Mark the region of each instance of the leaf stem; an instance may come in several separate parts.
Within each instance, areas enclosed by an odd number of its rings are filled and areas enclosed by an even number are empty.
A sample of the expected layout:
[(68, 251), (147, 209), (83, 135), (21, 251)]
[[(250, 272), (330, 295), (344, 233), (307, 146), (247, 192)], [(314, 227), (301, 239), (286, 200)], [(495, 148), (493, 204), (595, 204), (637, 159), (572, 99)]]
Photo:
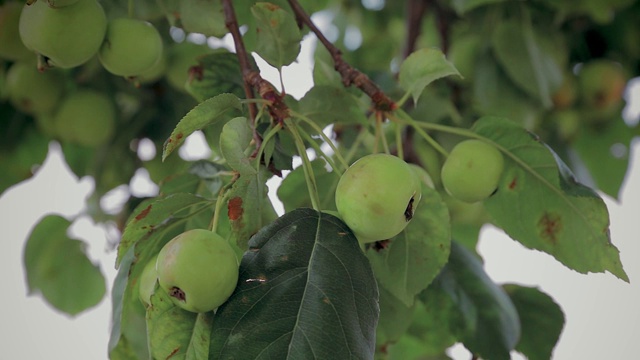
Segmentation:
[(295, 124), (289, 119), (285, 119), (285, 124), (294, 137), (296, 146), (299, 154), (302, 160), (303, 171), (305, 176), (305, 181), (306, 181), (312, 206), (317, 211), (321, 211), (320, 204), (315, 178), (312, 167), (306, 152), (306, 148)]
[(228, 188), (232, 183), (222, 187), (219, 191), (218, 196), (216, 202), (214, 213), (210, 226), (210, 230), (215, 233), (216, 233), (219, 221), (220, 211), (222, 210), (222, 206), (227, 200), (229, 195)]
[(262, 143), (256, 156), (256, 171), (260, 172), (260, 164), (263, 153), (265, 148), (268, 143), (277, 133), (277, 132), (281, 130), (283, 126), (282, 123), (277, 123), (265, 136)]
[[(349, 166), (347, 162), (346, 162), (333, 142), (314, 121), (306, 116), (291, 110), (292, 116), (298, 118), (306, 123), (314, 129), (332, 149), (338, 160), (344, 167), (345, 171)], [(335, 166), (333, 170), (338, 170)]]
[(400, 159), (404, 159), (404, 148), (402, 138), (402, 128), (401, 124), (397, 123), (395, 123), (395, 135), (396, 147), (397, 155)]
[(325, 153), (311, 136), (303, 129), (299, 128), (298, 130), (303, 138), (307, 140), (310, 144), (313, 149), (323, 158), (324, 158), (334, 171), (334, 172), (338, 177), (342, 176), (343, 171), (339, 169), (333, 159)]
[[(399, 112), (399, 114), (402, 114), (402, 119), (398, 116), (392, 113), (388, 114), (390, 118), (399, 123), (403, 123), (413, 127), (418, 134), (422, 137), (435, 149), (447, 158), (450, 154), (434, 139), (421, 128), (422, 124), (433, 125), (437, 124), (419, 123), (414, 120), (407, 114), (403, 112)], [(456, 129), (451, 127), (445, 127), (448, 129)], [(475, 134), (467, 130), (466, 131), (470, 133)]]

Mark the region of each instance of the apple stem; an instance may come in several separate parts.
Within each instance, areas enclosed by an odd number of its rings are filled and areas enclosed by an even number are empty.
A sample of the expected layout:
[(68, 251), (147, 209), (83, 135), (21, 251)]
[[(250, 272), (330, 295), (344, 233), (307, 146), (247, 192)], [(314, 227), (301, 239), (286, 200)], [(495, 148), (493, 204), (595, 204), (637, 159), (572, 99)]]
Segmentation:
[[(322, 138), (331, 148), (335, 155), (338, 160), (344, 168), (345, 171), (349, 166), (347, 162), (343, 157), (333, 142), (314, 121), (307, 117), (292, 110), (291, 112), (292, 116), (299, 119), (303, 121), (315, 130)], [(337, 167), (333, 166), (333, 170), (343, 173)], [(325, 155), (322, 151), (321, 154)]]

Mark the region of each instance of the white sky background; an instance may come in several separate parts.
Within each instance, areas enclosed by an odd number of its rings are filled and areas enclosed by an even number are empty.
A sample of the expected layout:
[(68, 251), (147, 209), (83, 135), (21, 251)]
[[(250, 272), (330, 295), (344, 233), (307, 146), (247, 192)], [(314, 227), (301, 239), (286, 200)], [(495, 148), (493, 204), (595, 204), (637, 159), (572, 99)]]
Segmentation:
[[(487, 273), (498, 283), (513, 282), (528, 286), (537, 286), (552, 296), (563, 308), (567, 322), (559, 343), (554, 352), (554, 359), (575, 359), (588, 360), (637, 358), (640, 351), (640, 280), (639, 243), (640, 224), (640, 141), (635, 140), (632, 152), (632, 168), (628, 174), (620, 202), (605, 197), (611, 216), (611, 237), (621, 253), (622, 262), (632, 284), (625, 283), (608, 273), (583, 275), (568, 269), (546, 254), (526, 249), (497, 230), (488, 228), (483, 232), (479, 249), (485, 260)], [(54, 144), (45, 163), (35, 177), (11, 189), (0, 197), (0, 227), (3, 231), (3, 248), (0, 252), (0, 272), (4, 279), (4, 293), (0, 301), (1, 359), (63, 359), (68, 360), (107, 359), (107, 347), (110, 328), (111, 302), (108, 294), (98, 306), (73, 318), (52, 309), (38, 296), (28, 296), (22, 264), (22, 255), (24, 244), (32, 225), (45, 214), (56, 213), (70, 218), (82, 212), (85, 197), (92, 191), (92, 182), (85, 179), (78, 180), (69, 171)], [(95, 227), (88, 218), (83, 218), (71, 228), (76, 237), (87, 240), (89, 255), (101, 268), (106, 277), (110, 289), (116, 272), (114, 268), (115, 254), (108, 245), (115, 239), (108, 239), (102, 229)], [(306, 92), (311, 83), (310, 66), (310, 51), (314, 43), (305, 40), (300, 63), (284, 69), (283, 78), (287, 92), (294, 95)], [(458, 345), (450, 353), (457, 360), (469, 360), (471, 355)], [(631, 101), (635, 107), (631, 112), (637, 117), (640, 112), (640, 83)], [(279, 81), (276, 73), (265, 70), (264, 77), (278, 85)], [(145, 181), (137, 178), (135, 187), (140, 188)]]

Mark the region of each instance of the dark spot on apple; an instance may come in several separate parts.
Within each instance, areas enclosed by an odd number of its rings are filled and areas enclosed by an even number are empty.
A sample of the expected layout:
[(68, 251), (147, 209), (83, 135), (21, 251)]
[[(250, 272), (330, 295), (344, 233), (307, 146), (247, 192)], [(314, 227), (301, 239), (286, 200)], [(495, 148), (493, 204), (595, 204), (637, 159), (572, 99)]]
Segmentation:
[(137, 215), (135, 216), (135, 220), (138, 221), (139, 221), (145, 218), (149, 213), (152, 207), (151, 203), (150, 205), (149, 205)]
[(508, 187), (510, 190), (514, 190), (518, 183), (517, 178), (518, 177), (514, 177), (510, 183), (509, 183)]
[(169, 296), (173, 297), (179, 300), (180, 301), (185, 302), (186, 300), (186, 295), (180, 288), (173, 286), (169, 291)]
[(412, 197), (409, 201), (406, 208), (404, 213), (405, 219), (408, 223), (413, 217), (414, 212), (413, 205), (414, 201), (414, 197)]
[(563, 228), (563, 224), (561, 216), (557, 214), (549, 212), (545, 212), (540, 218), (537, 224), (540, 231), (540, 236), (544, 239), (550, 242), (555, 245), (557, 243), (559, 234)]

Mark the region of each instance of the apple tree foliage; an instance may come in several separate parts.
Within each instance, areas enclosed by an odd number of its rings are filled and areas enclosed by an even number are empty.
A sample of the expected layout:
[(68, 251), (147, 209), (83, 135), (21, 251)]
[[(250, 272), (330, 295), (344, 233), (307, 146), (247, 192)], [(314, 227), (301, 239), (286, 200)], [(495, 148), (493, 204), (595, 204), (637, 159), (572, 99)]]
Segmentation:
[[(85, 208), (96, 222), (117, 230), (121, 237), (113, 254), (118, 276), (109, 286), (113, 312), (109, 356), (113, 359), (179, 358), (184, 359), (443, 359), (447, 348), (460, 342), (478, 358), (507, 359), (514, 350), (532, 359), (549, 359), (565, 323), (561, 305), (534, 286), (495, 283), (484, 273), (482, 260), (475, 251), (481, 226), (491, 223), (528, 248), (545, 252), (579, 273), (607, 272), (628, 283), (614, 240), (609, 237), (609, 214), (600, 194), (617, 198), (627, 171), (630, 141), (640, 132), (622, 118), (624, 87), (640, 70), (640, 1), (504, 0), (273, 0), (266, 2), (247, 0), (97, 0), (23, 2), (0, 0), (0, 193), (36, 174), (51, 146), (58, 147), (76, 177), (92, 177), (96, 187)], [(146, 305), (139, 300), (139, 281), (143, 268), (171, 238), (190, 229), (213, 229), (233, 246), (240, 265), (239, 281), (231, 297), (215, 311), (196, 314), (177, 308), (158, 285)], [(408, 226), (396, 237), (362, 245), (336, 213), (334, 197), (338, 181), (349, 165), (367, 154), (391, 153), (423, 169), (422, 198)], [(57, 309), (73, 316), (94, 306), (105, 296), (107, 287), (99, 266), (87, 259), (82, 240), (71, 238), (67, 231), (74, 221), (51, 213), (34, 225), (23, 254), (29, 288)], [(440, 173), (443, 162), (457, 142), (476, 138), (498, 149), (505, 162), (496, 190), (487, 198), (472, 204), (455, 199), (443, 189)], [(292, 94), (263, 78), (256, 64), (259, 58), (279, 71), (299, 59), (303, 39), (314, 38), (312, 87), (304, 94)], [(101, 200), (115, 189), (126, 189), (135, 173), (144, 170), (160, 189), (155, 197), (139, 198), (132, 194), (117, 212), (104, 208)], [(178, 151), (190, 134), (203, 133), (212, 155), (196, 161), (182, 159)], [(144, 57), (147, 64), (123, 78), (106, 70), (96, 48), (119, 55), (109, 61), (128, 68)], [(107, 37), (112, 20), (127, 17), (145, 22), (145, 31)], [(73, 24), (54, 18), (86, 8), (99, 15)], [(89, 106), (67, 105), (68, 100), (88, 92), (101, 100)], [(144, 50), (157, 35), (161, 35), (162, 51), (154, 62)], [(275, 176), (283, 179), (278, 189), (270, 194), (266, 182)], [(393, 198), (394, 188), (385, 188), (377, 196)], [(474, 179), (458, 179), (458, 186), (474, 186)], [(276, 213), (275, 198), (283, 205), (284, 215)]]

